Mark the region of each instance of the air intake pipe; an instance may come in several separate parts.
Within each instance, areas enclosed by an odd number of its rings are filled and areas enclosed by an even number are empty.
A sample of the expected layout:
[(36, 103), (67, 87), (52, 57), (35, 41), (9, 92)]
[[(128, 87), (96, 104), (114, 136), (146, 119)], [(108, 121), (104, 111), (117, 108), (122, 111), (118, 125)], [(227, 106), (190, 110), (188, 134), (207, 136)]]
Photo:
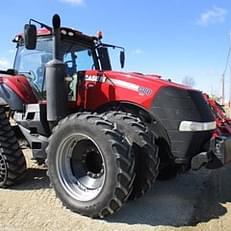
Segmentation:
[(67, 106), (68, 100), (67, 93), (67, 89), (65, 81), (65, 73), (66, 67), (62, 60), (61, 62), (62, 57), (60, 57), (60, 27), (61, 21), (59, 15), (53, 15), (53, 38), (54, 42), (53, 49), (53, 60), (52, 60), (46, 64), (45, 78), (46, 82), (47, 109), (47, 120), (50, 122), (56, 122), (65, 117), (67, 113)]

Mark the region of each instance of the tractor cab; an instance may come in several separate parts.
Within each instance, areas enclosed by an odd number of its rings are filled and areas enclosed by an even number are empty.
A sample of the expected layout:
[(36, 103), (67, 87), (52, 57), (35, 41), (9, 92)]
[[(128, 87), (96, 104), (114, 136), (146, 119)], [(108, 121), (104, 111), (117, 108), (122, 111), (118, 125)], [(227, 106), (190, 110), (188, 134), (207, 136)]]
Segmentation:
[[(54, 58), (62, 61), (65, 65), (65, 73), (66, 79), (69, 85), (69, 90), (68, 95), (70, 100), (76, 100), (72, 97), (76, 94), (76, 85), (78, 74), (90, 70), (111, 70), (112, 68), (108, 50), (118, 48), (121, 50), (120, 55), (120, 61), (121, 67), (124, 67), (124, 48), (113, 45), (105, 44), (101, 43), (102, 33), (98, 31), (97, 36), (88, 36), (76, 30), (68, 28), (60, 28), (60, 40), (56, 49), (57, 53), (57, 57), (54, 57), (54, 43), (55, 37), (49, 27), (45, 25), (45, 28), (36, 29), (34, 36), (26, 35), (17, 35), (13, 41), (17, 43), (17, 51), (14, 63), (14, 68), (18, 73), (23, 75), (27, 78), (35, 92), (36, 95), (39, 100), (46, 100), (45, 68), (46, 64)], [(27, 36), (29, 39), (36, 40), (34, 47), (30, 47), (26, 44), (28, 40)]]

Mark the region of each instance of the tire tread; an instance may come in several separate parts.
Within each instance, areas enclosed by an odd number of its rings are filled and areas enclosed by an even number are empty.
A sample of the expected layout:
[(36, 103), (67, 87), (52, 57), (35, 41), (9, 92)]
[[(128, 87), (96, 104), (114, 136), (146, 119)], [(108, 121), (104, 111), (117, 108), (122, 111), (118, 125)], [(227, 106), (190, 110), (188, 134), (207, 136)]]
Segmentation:
[(10, 124), (6, 116), (4, 108), (0, 106), (0, 154), (5, 161), (6, 169), (6, 173), (5, 177), (0, 183), (0, 188), (6, 188), (18, 182), (24, 175), (26, 171), (26, 161), (24, 156), (22, 152), (19, 147), (19, 145), (14, 132), (10, 125)]

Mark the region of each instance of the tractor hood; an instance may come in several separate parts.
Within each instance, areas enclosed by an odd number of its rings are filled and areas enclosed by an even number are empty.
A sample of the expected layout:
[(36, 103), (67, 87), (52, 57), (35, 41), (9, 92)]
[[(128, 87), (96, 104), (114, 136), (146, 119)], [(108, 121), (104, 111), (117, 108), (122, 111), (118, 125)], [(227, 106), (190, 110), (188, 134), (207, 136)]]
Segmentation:
[[(125, 101), (141, 105), (147, 109), (150, 109), (152, 105), (154, 99), (158, 93), (162, 88), (171, 88), (185, 90), (196, 91), (189, 87), (166, 80), (162, 80), (159, 75), (146, 75), (139, 73), (130, 73), (110, 71), (105, 71), (91, 70), (89, 71), (84, 71), (79, 73), (80, 79), (82, 80), (80, 84), (79, 93), (80, 94), (78, 98), (79, 100), (83, 99), (84, 100), (87, 94), (88, 99), (86, 107), (90, 109), (96, 109), (99, 104), (115, 101)], [(96, 101), (96, 97), (101, 100)], [(78, 102), (81, 104), (84, 102)]]
[(121, 72), (107, 71), (103, 73), (108, 77), (111, 78), (119, 79), (123, 80), (127, 82), (136, 84), (141, 87), (144, 86), (151, 87), (149, 88), (155, 91), (155, 92), (158, 91), (159, 88), (164, 87), (173, 87), (190, 90), (194, 90), (191, 87), (184, 85), (172, 82), (171, 80), (167, 80), (161, 79), (161, 76), (153, 74), (145, 74), (134, 72)]

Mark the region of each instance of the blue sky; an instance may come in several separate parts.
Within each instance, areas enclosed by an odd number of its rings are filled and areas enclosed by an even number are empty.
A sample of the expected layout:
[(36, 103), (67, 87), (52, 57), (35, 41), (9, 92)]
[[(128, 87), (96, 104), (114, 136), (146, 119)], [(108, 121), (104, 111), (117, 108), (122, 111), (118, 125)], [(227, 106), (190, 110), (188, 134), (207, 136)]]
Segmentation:
[[(165, 78), (169, 78), (180, 83), (185, 76), (193, 77), (195, 81), (195, 87), (207, 92), (219, 95), (220, 91), (221, 76), (224, 69), (225, 63), (230, 41), (229, 35), (231, 30), (231, 0), (144, 0), (140, 1), (104, 0), (43, 0), (37, 1), (23, 0), (19, 1), (10, 0), (1, 2), (0, 13), (1, 42), (0, 43), (0, 69), (9, 67), (12, 63), (14, 52), (14, 45), (11, 41), (15, 34), (23, 30), (23, 26), (31, 18), (50, 24), (52, 15), (57, 12), (62, 18), (62, 25), (76, 28), (86, 33), (94, 35), (98, 29), (104, 32), (104, 42), (112, 43), (124, 46), (126, 49), (126, 71), (135, 71), (139, 72), (160, 74)], [(228, 70), (226, 77), (226, 95), (228, 98), (228, 93), (230, 74)]]

